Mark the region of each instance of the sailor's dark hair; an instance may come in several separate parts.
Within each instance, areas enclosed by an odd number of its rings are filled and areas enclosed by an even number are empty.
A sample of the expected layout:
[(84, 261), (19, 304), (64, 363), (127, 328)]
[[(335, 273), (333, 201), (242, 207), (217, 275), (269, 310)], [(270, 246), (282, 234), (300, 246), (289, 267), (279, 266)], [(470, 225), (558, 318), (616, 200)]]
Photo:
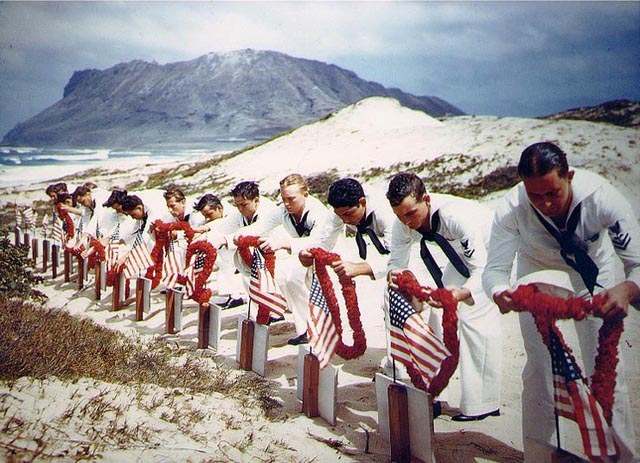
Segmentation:
[(556, 169), (559, 177), (566, 177), (569, 169), (566, 155), (556, 144), (549, 142), (539, 142), (529, 146), (522, 152), (518, 166), (518, 173), (521, 178), (541, 177)]
[(426, 189), (424, 183), (420, 177), (411, 172), (400, 172), (391, 179), (386, 196), (392, 207), (399, 205), (405, 198), (412, 195), (418, 200), (420, 200), (426, 195)]
[(343, 207), (352, 207), (356, 206), (361, 198), (366, 197), (362, 185), (356, 179), (350, 178), (344, 178), (336, 181), (330, 185), (327, 198), (327, 202), (334, 208)]

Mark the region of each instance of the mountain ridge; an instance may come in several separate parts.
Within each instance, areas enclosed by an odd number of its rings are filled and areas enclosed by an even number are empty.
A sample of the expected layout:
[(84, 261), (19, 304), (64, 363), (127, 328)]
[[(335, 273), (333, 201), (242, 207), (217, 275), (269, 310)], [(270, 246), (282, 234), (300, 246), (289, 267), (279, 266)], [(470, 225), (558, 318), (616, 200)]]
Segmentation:
[(640, 103), (625, 99), (618, 99), (609, 101), (593, 106), (586, 106), (570, 109), (542, 117), (539, 119), (562, 120), (560, 119), (577, 120), (585, 120), (595, 122), (604, 122), (625, 127), (635, 127), (640, 126)]
[(233, 52), (206, 54), (192, 60), (161, 64), (139, 60), (117, 64), (104, 70), (87, 69), (74, 72), (64, 88), (62, 99), (9, 131), (2, 140), (2, 145), (78, 147), (94, 146), (131, 148), (176, 143), (195, 144), (230, 138), (266, 139), (318, 119), (369, 96), (385, 96), (397, 98), (404, 106), (422, 111), (432, 116), (461, 115), (462, 111), (440, 98), (413, 95), (396, 88), (387, 88), (378, 83), (361, 79), (352, 71), (319, 61), (292, 57), (279, 52), (246, 49)]

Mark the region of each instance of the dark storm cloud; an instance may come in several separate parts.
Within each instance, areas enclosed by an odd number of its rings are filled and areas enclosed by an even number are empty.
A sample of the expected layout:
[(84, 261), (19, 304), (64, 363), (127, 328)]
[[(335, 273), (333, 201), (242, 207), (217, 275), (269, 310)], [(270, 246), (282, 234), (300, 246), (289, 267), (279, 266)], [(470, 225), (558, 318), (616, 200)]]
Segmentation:
[(161, 63), (193, 59), (205, 53), (248, 48), (277, 50), (294, 56), (330, 62), (355, 71), (360, 77), (422, 95), (434, 95), (449, 101), (468, 113), (523, 116), (535, 116), (618, 98), (640, 99), (640, 2), (424, 2), (348, 2), (334, 3), (316, 2), (198, 3), (139, 2), (8, 2), (0, 6), (0, 134), (59, 100), (65, 84), (75, 70), (90, 68), (104, 69), (119, 62), (142, 59)]

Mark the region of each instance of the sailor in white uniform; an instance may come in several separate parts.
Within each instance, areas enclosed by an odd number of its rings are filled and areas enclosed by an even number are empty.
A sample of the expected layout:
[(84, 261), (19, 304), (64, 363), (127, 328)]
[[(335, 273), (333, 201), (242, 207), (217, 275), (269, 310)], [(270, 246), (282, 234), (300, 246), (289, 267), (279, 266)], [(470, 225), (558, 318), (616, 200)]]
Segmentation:
[[(275, 280), (287, 302), (287, 307), (293, 313), (297, 336), (289, 340), (289, 344), (296, 345), (307, 342), (307, 320), (309, 309), (309, 295), (310, 289), (306, 281), (307, 270), (298, 259), (298, 254), (321, 231), (329, 211), (319, 200), (309, 194), (306, 180), (300, 174), (290, 174), (280, 181), (280, 187), (283, 204), (277, 207), (272, 213), (252, 224), (239, 230), (236, 236), (261, 236), (260, 248), (264, 251), (269, 252), (283, 251), (276, 253)], [(270, 233), (281, 225), (286, 233)]]
[[(604, 310), (610, 311), (609, 316), (626, 315), (630, 304), (640, 300), (640, 227), (628, 201), (602, 177), (585, 171), (569, 169), (565, 153), (553, 143), (543, 142), (531, 145), (523, 151), (518, 168), (522, 183), (510, 190), (496, 210), (489, 249), (489, 258), (483, 277), (483, 286), (505, 313), (514, 308), (510, 295), (512, 266), (517, 253), (516, 279), (540, 270), (559, 270), (568, 273), (577, 296), (587, 297), (600, 292), (606, 299)], [(522, 418), (525, 462), (549, 461), (550, 455), (535, 442), (555, 444), (554, 406), (550, 356), (534, 324), (531, 314), (522, 312), (519, 317), (527, 358), (523, 373)], [(620, 357), (614, 394), (613, 423), (621, 453), (620, 462), (639, 461), (634, 453), (635, 437), (623, 362)], [(592, 376), (598, 340), (599, 318), (589, 317), (574, 323), (582, 353), (585, 376)]]
[(218, 304), (223, 308), (232, 308), (245, 303), (249, 289), (249, 281), (250, 269), (242, 260), (237, 252), (237, 248), (233, 240), (234, 236), (239, 229), (248, 226), (271, 213), (276, 207), (275, 203), (268, 198), (260, 196), (259, 187), (255, 181), (242, 181), (235, 185), (230, 194), (235, 208), (230, 213), (226, 213), (221, 219), (211, 223), (205, 233), (207, 240), (219, 250), (221, 269), (218, 279), (218, 295), (226, 295), (226, 299), (218, 299)]
[[(411, 245), (419, 242), (421, 257), (436, 286), (449, 288), (458, 302), (459, 363), (461, 394), (460, 403), (461, 414), (453, 416), (453, 421), (471, 421), (499, 415), (502, 348), (500, 316), (497, 306), (483, 292), (481, 277), (486, 261), (486, 248), (489, 238), (492, 214), (489, 209), (472, 201), (448, 195), (427, 194), (422, 180), (413, 173), (404, 172), (396, 175), (390, 182), (387, 197), (398, 219), (394, 225), (388, 267), (391, 287), (395, 285), (395, 274), (409, 266)], [(431, 309), (429, 322), (437, 334), (440, 328), (442, 312), (438, 309)], [(434, 256), (435, 251), (442, 251), (437, 262)]]
[[(375, 333), (386, 329), (382, 307), (385, 300), (386, 278), (392, 227), (396, 219), (390, 206), (382, 191), (371, 189), (365, 190), (358, 180), (351, 178), (345, 178), (335, 181), (329, 188), (327, 200), (332, 209), (322, 231), (315, 242), (310, 243), (308, 248), (300, 252), (299, 259), (307, 267), (313, 265), (313, 258), (308, 249), (315, 247), (338, 253), (342, 258), (331, 266), (338, 276), (345, 275), (355, 278), (362, 324), (366, 333)], [(368, 346), (383, 347), (375, 343), (382, 341), (367, 335)], [(383, 360), (384, 365), (391, 365), (390, 361)], [(388, 357), (389, 343), (386, 343)]]

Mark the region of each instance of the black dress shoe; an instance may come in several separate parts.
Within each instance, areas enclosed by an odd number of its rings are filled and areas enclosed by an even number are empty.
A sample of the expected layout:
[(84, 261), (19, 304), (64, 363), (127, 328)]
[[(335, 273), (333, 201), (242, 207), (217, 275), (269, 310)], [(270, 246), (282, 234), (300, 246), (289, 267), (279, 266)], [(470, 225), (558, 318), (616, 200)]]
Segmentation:
[(230, 297), (228, 301), (226, 303), (224, 307), (226, 309), (234, 308), (240, 306), (244, 304), (244, 300), (241, 298), (232, 298)]
[(435, 419), (436, 418), (442, 414), (442, 405), (441, 401), (434, 401), (433, 404), (433, 419)]
[(500, 410), (496, 408), (496, 410), (486, 413), (474, 416), (462, 414), (455, 415), (452, 417), (452, 421), (463, 422), (476, 421), (480, 421), (490, 416), (500, 416)]
[(285, 319), (285, 317), (283, 316), (278, 318), (273, 317), (269, 317), (269, 319), (266, 325), (270, 325), (270, 324), (282, 321), (286, 320)]
[(288, 340), (287, 344), (291, 345), (295, 345), (306, 344), (308, 343), (307, 333), (305, 332), (295, 337)]

